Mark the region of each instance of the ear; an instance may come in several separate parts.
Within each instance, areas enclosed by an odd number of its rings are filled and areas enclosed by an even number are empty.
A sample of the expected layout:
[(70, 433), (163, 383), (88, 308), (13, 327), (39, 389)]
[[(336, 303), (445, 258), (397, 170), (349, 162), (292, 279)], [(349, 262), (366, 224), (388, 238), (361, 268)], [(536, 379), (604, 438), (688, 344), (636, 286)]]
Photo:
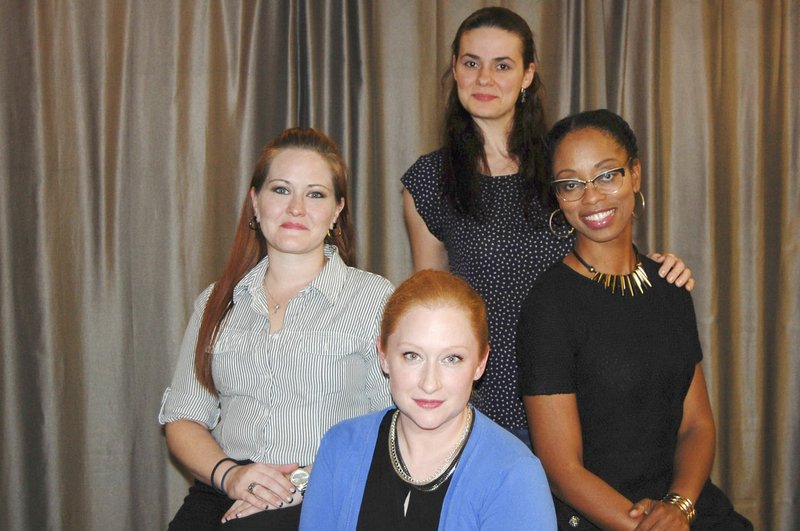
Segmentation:
[(481, 361), (476, 369), (473, 380), (476, 381), (481, 378), (485, 370), (488, 359), (490, 349), (489, 349), (488, 345), (486, 350), (483, 354)]
[(379, 357), (379, 363), (384, 374), (388, 376), (389, 372), (388, 367), (388, 363), (386, 359), (386, 355), (382, 348), (381, 341), (381, 336), (377, 336), (376, 345), (378, 351)]
[(535, 63), (530, 63), (523, 76), (522, 87), (526, 89), (532, 84), (534, 77), (536, 68)]
[(631, 173), (631, 180), (634, 193), (639, 192), (641, 187), (641, 166), (640, 162), (637, 157), (630, 165)]
[(337, 220), (339, 216), (345, 205), (345, 197), (341, 198), (338, 204), (337, 205), (334, 217), (331, 223), (331, 230), (333, 227), (333, 225)]
[(260, 222), (260, 216), (257, 207), (257, 202), (258, 194), (255, 189), (251, 187), (249, 193), (252, 204), (253, 210), (257, 220), (258, 221)]

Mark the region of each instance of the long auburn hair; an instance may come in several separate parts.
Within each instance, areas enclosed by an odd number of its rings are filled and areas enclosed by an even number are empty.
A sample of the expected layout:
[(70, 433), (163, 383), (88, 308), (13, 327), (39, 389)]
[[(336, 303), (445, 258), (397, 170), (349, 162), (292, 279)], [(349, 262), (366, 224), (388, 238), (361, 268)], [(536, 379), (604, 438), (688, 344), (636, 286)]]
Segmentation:
[[(444, 157), (443, 195), (457, 213), (479, 219), (483, 216), (478, 203), (480, 191), (480, 167), (488, 168), (482, 132), (458, 98), (458, 92), (450, 67), (443, 77), (443, 81), (451, 83), (446, 109), (443, 145)], [(508, 140), (508, 150), (517, 160), (524, 184), (524, 210), (529, 219), (534, 204), (546, 190), (543, 140), (546, 132), (545, 118), (540, 92), (543, 86), (538, 72), (534, 72), (533, 81), (526, 91), (526, 101), (517, 100), (512, 127)], [(536, 62), (536, 50), (531, 29), (522, 17), (510, 10), (502, 7), (487, 7), (475, 11), (462, 22), (451, 45), (452, 57), (457, 59), (460, 54), (461, 38), (465, 32), (483, 27), (498, 28), (516, 35), (522, 43), (522, 56), (525, 67)]]
[(217, 394), (212, 375), (212, 352), (223, 320), (233, 305), (233, 291), (238, 282), (267, 255), (267, 242), (259, 226), (254, 231), (250, 227), (251, 221), (255, 220), (255, 214), (250, 196), (249, 189), (254, 189), (257, 194), (265, 183), (272, 162), (279, 152), (286, 149), (308, 150), (322, 156), (330, 166), (336, 203), (344, 199), (344, 205), (337, 219), (337, 228), (326, 236), (325, 243), (335, 244), (344, 262), (351, 266), (355, 264), (354, 235), (352, 222), (347, 199), (347, 170), (337, 145), (326, 135), (312, 128), (292, 128), (284, 131), (265, 145), (261, 152), (252, 175), (250, 186), (244, 199), (230, 254), (221, 276), (215, 283), (205, 307), (198, 334), (195, 350), (195, 373), (199, 383), (213, 394)]

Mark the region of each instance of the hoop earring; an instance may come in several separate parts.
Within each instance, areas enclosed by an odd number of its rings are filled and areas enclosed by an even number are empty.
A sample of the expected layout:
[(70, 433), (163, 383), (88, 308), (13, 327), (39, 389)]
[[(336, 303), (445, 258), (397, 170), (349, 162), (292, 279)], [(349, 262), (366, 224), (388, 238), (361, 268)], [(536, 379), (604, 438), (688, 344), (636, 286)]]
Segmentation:
[(253, 216), (249, 222), (248, 225), (249, 229), (254, 231), (258, 230), (259, 226), (259, 222), (254, 214)]
[(520, 92), (520, 103), (524, 104), (526, 101), (526, 89), (527, 88), (523, 87)]
[[(562, 240), (566, 239), (573, 233), (575, 229), (570, 224), (569, 230), (565, 232), (564, 230), (559, 231), (554, 228), (553, 223), (554, 216), (562, 210), (558, 209), (550, 213), (548, 225), (550, 230), (557, 239)], [(563, 218), (563, 212), (562, 215)]]
[[(644, 194), (640, 190), (635, 193), (634, 204), (634, 208), (632, 213), (633, 219), (640, 219), (644, 214), (646, 204)], [(637, 206), (636, 198), (637, 194), (641, 199), (641, 208), (637, 214), (636, 208)]]

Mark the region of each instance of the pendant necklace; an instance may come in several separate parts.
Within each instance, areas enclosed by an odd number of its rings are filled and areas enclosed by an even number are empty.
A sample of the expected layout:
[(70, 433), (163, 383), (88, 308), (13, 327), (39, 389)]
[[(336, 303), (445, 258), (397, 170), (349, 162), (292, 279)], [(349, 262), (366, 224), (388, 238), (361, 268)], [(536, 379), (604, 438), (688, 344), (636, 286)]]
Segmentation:
[(613, 294), (619, 287), (619, 292), (622, 296), (626, 296), (626, 290), (631, 296), (635, 296), (634, 286), (638, 289), (639, 293), (643, 293), (646, 288), (652, 286), (642, 264), (641, 258), (635, 245), (633, 245), (634, 254), (636, 259), (636, 263), (631, 273), (621, 275), (598, 272), (595, 268), (584, 260), (579, 254), (574, 246), (571, 252), (577, 259), (589, 272), (593, 274), (592, 280), (602, 285), (606, 290), (610, 290)]
[(471, 408), (466, 405), (467, 416), (466, 425), (458, 440), (447, 455), (443, 463), (433, 475), (423, 480), (415, 480), (410, 474), (404, 462), (400, 453), (396, 431), (396, 426), (399, 410), (394, 411), (390, 425), (388, 446), (390, 459), (395, 472), (404, 483), (418, 490), (425, 492), (435, 491), (451, 477), (460, 458), (462, 452), (471, 432), (474, 420), (474, 416)]
[[(272, 295), (268, 288), (265, 279), (264, 286), (268, 296), (267, 306), (271, 310), (273, 314), (277, 314), (277, 313), (281, 306), (280, 303), (276, 302), (277, 299)], [(269, 302), (272, 301), (272, 304)]]

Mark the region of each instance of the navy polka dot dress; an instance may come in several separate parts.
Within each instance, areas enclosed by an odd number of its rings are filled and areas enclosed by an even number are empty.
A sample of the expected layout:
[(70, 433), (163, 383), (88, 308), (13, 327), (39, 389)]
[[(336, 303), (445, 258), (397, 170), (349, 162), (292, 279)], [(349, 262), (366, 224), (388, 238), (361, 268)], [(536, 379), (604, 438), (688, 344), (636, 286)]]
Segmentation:
[(557, 240), (547, 228), (547, 216), (537, 202), (530, 220), (525, 217), (523, 205), (523, 180), (520, 174), (481, 178), (480, 207), (485, 219), (477, 220), (456, 214), (442, 196), (442, 178), (443, 156), (441, 150), (419, 158), (402, 178), (402, 183), (414, 199), (416, 208), (432, 234), (444, 243), (448, 256), (450, 271), (468, 281), (485, 299), (489, 317), (490, 355), (486, 371), (476, 388), (475, 406), (499, 424), (509, 429), (525, 428), (527, 423), (518, 388), (515, 349), (516, 330), (521, 307), (533, 283), (543, 271), (562, 259), (572, 246), (572, 239)]

